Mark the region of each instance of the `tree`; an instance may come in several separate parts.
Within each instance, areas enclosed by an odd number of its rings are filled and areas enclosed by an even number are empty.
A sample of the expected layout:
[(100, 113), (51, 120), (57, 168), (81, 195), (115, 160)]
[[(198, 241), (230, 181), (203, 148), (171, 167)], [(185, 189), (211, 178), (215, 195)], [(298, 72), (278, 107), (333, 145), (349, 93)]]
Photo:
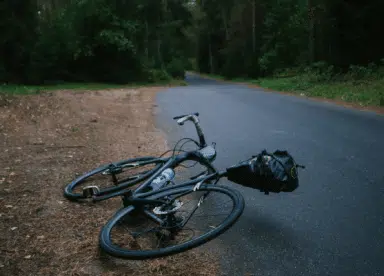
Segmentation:
[(36, 33), (37, 15), (35, 2), (32, 0), (27, 0), (23, 1), (19, 0), (3, 0), (0, 4), (0, 31), (1, 35), (0, 46), (0, 50), (2, 54), (2, 58), (0, 61), (0, 81), (5, 82), (20, 82), (28, 79), (28, 68), (30, 57), (30, 51), (36, 38)]
[(341, 0), (243, 0), (235, 1), (231, 0), (215, 1), (195, 1), (196, 10), (200, 10), (203, 15), (195, 25), (197, 46), (199, 50), (197, 56), (198, 67), (203, 72), (212, 72), (222, 74), (228, 77), (246, 76), (255, 77), (272, 73), (277, 70), (297, 66), (307, 66), (319, 61), (334, 65), (338, 68), (345, 69), (352, 64), (366, 65), (370, 62), (378, 62), (383, 56), (380, 49), (384, 48), (383, 40), (378, 39), (384, 22), (380, 12), (384, 7), (384, 1), (374, 0), (366, 2), (361, 2)]

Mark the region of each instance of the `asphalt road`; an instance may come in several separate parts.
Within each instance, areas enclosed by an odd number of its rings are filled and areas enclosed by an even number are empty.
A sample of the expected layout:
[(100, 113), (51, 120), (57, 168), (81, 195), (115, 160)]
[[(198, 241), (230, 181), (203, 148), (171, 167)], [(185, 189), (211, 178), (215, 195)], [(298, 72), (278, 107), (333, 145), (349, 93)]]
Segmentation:
[(218, 168), (224, 168), (250, 157), (265, 148), (270, 151), (277, 149), (286, 149), (292, 153), (298, 162), (306, 165), (307, 169), (300, 173), (300, 187), (294, 193), (274, 194), (267, 196), (257, 191), (225, 181), (220, 183), (239, 189), (245, 198), (246, 208), (240, 220), (227, 232), (211, 243), (218, 247), (222, 268), (222, 275), (340, 275), (344, 276), (384, 275), (384, 116), (297, 97), (251, 89), (241, 85), (222, 83), (187, 75), (189, 86), (169, 89), (158, 94), (157, 125), (167, 133), (170, 146), (180, 138), (187, 136), (196, 137), (193, 125), (179, 126), (172, 120), (172, 116), (199, 111), (201, 123), (208, 142), (217, 142), (218, 157), (215, 163)]

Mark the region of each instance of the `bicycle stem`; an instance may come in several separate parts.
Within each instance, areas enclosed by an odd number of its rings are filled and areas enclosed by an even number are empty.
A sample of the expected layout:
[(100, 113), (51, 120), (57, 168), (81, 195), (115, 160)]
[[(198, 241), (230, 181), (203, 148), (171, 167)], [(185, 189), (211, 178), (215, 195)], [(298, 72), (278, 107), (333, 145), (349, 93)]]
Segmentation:
[(186, 121), (191, 121), (194, 123), (199, 139), (200, 147), (202, 148), (207, 146), (204, 135), (203, 131), (199, 123), (198, 114), (193, 114), (189, 115), (184, 115), (175, 117), (174, 119), (179, 119), (178, 122), (179, 125), (183, 125), (185, 122)]
[(199, 122), (197, 118), (195, 122), (195, 120), (193, 121), (195, 125), (197, 133), (199, 138), (200, 146), (202, 148), (207, 146), (204, 135), (203, 131), (199, 123)]

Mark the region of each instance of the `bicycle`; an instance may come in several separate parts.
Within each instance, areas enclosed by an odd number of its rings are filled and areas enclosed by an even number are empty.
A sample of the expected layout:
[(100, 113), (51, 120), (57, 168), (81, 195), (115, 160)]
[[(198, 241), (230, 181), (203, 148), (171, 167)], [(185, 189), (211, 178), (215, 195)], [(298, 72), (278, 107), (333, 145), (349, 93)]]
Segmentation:
[[(159, 157), (148, 156), (129, 159), (102, 165), (95, 169), (86, 173), (75, 179), (64, 188), (64, 196), (70, 200), (77, 201), (91, 198), (95, 202), (105, 200), (120, 195), (120, 192), (132, 187), (145, 180), (153, 181), (166, 166), (172, 165), (175, 167), (185, 161), (190, 160), (194, 160), (207, 167), (207, 171), (192, 177), (191, 180), (195, 179), (208, 172), (217, 170), (210, 164), (215, 160), (216, 156), (215, 143), (211, 145), (207, 145), (204, 134), (198, 120), (199, 113), (181, 115), (173, 118), (179, 125), (183, 125), (187, 121), (193, 121), (200, 141), (189, 138), (180, 139), (176, 144), (173, 149), (164, 153)], [(103, 189), (96, 185), (88, 185), (82, 188), (81, 185), (93, 180), (92, 178), (101, 175), (111, 175), (112, 183)], [(181, 149), (186, 142), (193, 142), (198, 148), (198, 152), (192, 151), (188, 152)], [(161, 157), (170, 152), (174, 153), (169, 157)], [(136, 192), (140, 192), (147, 187), (139, 187)], [(180, 142), (186, 140), (178, 150), (177, 147)], [(176, 155), (176, 152), (183, 152), (185, 155)], [(79, 187), (82, 192), (75, 192)], [(137, 172), (139, 168), (144, 168), (144, 170)], [(117, 176), (119, 175), (125, 176), (120, 179)], [(134, 174), (129, 174), (132, 170)], [(126, 173), (130, 175), (123, 175)]]
[[(103, 251), (115, 257), (131, 259), (147, 259), (167, 256), (179, 253), (196, 247), (208, 242), (225, 232), (239, 219), (244, 209), (244, 198), (238, 191), (215, 184), (223, 177), (230, 179), (232, 168), (220, 172), (211, 164), (216, 157), (215, 147), (207, 145), (197, 117), (198, 113), (174, 117), (180, 125), (187, 121), (192, 121), (195, 125), (200, 142), (195, 142), (199, 149), (190, 151), (179, 151), (182, 153), (175, 154), (176, 145), (171, 157), (163, 158), (147, 157), (131, 162), (121, 161), (111, 165), (105, 165), (88, 173), (69, 184), (65, 189), (65, 195), (70, 199), (81, 199), (90, 198), (94, 201), (104, 200), (115, 197), (122, 197), (124, 206), (114, 214), (101, 229), (99, 236), (99, 245)], [(169, 169), (174, 169), (186, 160), (191, 160), (202, 164), (208, 169), (184, 183), (176, 184), (172, 182), (172, 176), (164, 180), (162, 185), (153, 185), (156, 179), (161, 179), (163, 172)], [(116, 186), (103, 189), (93, 186), (84, 187), (83, 194), (76, 194), (72, 192), (74, 187), (89, 176), (98, 173), (112, 176), (112, 181)], [(156, 164), (155, 168), (150, 169), (136, 175), (126, 181), (118, 181), (115, 175), (122, 172), (123, 168), (129, 168), (147, 164), (148, 162)], [(203, 223), (212, 218), (219, 219), (219, 222), (209, 223), (205, 230), (201, 230)], [(186, 241), (189, 235), (194, 235), (197, 230), (200, 234), (196, 237)], [(129, 189), (141, 181), (145, 181), (133, 189)], [(217, 215), (212, 215), (210, 211), (219, 211)], [(190, 228), (194, 226), (199, 227), (195, 231)], [(250, 160), (257, 160), (253, 156)], [(143, 221), (145, 226), (140, 227)], [(194, 224), (193, 219), (198, 219)], [(252, 161), (246, 160), (247, 164)]]

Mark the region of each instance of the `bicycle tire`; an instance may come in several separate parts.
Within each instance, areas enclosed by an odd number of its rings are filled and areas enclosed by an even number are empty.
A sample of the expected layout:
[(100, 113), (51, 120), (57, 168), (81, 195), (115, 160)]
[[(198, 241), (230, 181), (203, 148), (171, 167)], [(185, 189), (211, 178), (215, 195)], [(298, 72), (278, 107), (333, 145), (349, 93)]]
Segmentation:
[[(117, 186), (113, 186), (100, 190), (100, 194), (105, 194), (115, 192), (127, 188), (136, 184), (142, 181), (150, 176), (158, 169), (159, 169), (164, 162), (163, 161), (159, 161), (157, 157), (147, 156), (149, 157), (145, 157), (133, 158), (119, 161), (112, 164), (119, 166), (126, 165), (130, 163), (142, 162), (146, 162), (151, 161), (151, 159), (155, 160), (156, 166), (152, 169), (145, 172), (144, 174), (137, 178), (133, 175), (134, 180), (125, 182)], [(88, 172), (78, 177), (70, 183), (64, 188), (64, 195), (67, 199), (77, 201), (75, 200), (80, 200), (85, 198), (83, 194), (74, 192), (74, 189), (81, 184), (87, 179), (91, 177), (101, 173), (107, 170), (110, 164), (100, 165), (99, 167)]]
[[(125, 259), (133, 259), (138, 260), (149, 259), (167, 256), (183, 252), (194, 248), (208, 242), (222, 234), (232, 226), (240, 217), (244, 209), (244, 197), (237, 191), (226, 187), (207, 184), (200, 187), (198, 191), (218, 192), (227, 194), (233, 201), (234, 205), (230, 214), (223, 223), (209, 232), (194, 239), (176, 246), (169, 247), (164, 249), (141, 251), (127, 250), (113, 244), (110, 237), (113, 227), (118, 224), (120, 219), (124, 219), (125, 216), (136, 210), (134, 206), (130, 206), (120, 209), (103, 227), (99, 236), (99, 245), (103, 251), (112, 256)], [(149, 199), (157, 199), (172, 194), (188, 192), (189, 190), (192, 194), (194, 185), (187, 187), (178, 187), (165, 191), (160, 191), (156, 194), (146, 198)]]

